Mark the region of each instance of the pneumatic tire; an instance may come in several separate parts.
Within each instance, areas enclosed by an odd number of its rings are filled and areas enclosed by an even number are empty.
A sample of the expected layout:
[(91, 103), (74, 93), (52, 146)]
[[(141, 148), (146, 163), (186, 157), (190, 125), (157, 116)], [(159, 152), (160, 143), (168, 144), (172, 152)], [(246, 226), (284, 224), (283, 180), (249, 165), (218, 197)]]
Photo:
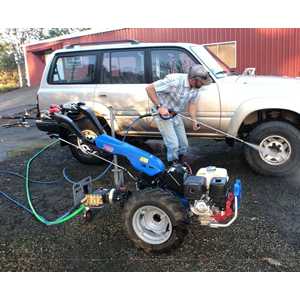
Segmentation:
[[(106, 162), (94, 156), (85, 153), (81, 150), (71, 145), (69, 145), (72, 154), (80, 163), (90, 165), (100, 165), (107, 164)], [(79, 128), (80, 128), (82, 133), (86, 136), (91, 136), (89, 137), (93, 138), (100, 134), (99, 133), (97, 129), (95, 127), (90, 121), (86, 119), (82, 119), (76, 123)], [(79, 146), (80, 141), (79, 140), (76, 136), (73, 135), (69, 137), (69, 141), (73, 144)], [(100, 152), (96, 154), (107, 159), (111, 161), (112, 160), (112, 156), (108, 154), (103, 152)], [(85, 145), (83, 144), (81, 146), (84, 150)]]
[(123, 214), (124, 221), (127, 234), (136, 247), (141, 249), (148, 253), (158, 253), (167, 252), (179, 246), (183, 241), (188, 232), (187, 227), (187, 216), (186, 211), (181, 205), (179, 200), (170, 192), (160, 189), (146, 189), (140, 191), (134, 192), (125, 204)]
[(285, 176), (293, 174), (299, 167), (300, 161), (300, 131), (292, 125), (288, 123), (280, 121), (270, 121), (261, 124), (255, 128), (250, 133), (248, 141), (255, 144), (272, 149), (278, 149), (285, 155), (281, 158), (272, 158), (272, 156), (266, 155), (245, 146), (244, 151), (246, 160), (252, 169), (256, 172), (262, 175), (273, 176)]

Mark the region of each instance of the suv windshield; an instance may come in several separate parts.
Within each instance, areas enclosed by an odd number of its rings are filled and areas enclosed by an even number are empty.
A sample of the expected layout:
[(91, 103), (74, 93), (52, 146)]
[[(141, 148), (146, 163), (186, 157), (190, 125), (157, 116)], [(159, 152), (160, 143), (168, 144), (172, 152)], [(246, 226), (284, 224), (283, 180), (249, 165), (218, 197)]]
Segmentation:
[(228, 66), (218, 58), (214, 55), (204, 46), (193, 46), (191, 47), (194, 52), (209, 69), (217, 78), (222, 78), (227, 76), (231, 74), (231, 72)]

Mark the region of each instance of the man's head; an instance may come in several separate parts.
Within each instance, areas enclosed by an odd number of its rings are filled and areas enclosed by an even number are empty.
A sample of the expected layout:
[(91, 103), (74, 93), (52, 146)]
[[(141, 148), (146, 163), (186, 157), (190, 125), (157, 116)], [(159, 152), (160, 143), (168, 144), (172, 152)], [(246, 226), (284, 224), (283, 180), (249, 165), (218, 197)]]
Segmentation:
[(196, 88), (198, 89), (205, 85), (209, 84), (211, 81), (209, 75), (209, 74), (203, 66), (199, 64), (192, 66), (189, 71), (188, 76), (189, 83), (192, 88)]

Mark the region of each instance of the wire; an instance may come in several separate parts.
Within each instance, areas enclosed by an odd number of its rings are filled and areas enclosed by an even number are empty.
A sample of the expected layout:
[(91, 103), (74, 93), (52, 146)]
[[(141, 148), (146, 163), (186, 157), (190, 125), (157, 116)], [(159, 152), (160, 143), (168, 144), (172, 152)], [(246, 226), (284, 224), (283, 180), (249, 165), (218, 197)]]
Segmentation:
[[(0, 170), (0, 175), (8, 175), (17, 177), (22, 179), (26, 179), (24, 178), (26, 177), (18, 173), (10, 171), (4, 171)], [(58, 183), (62, 180), (60, 179), (61, 180), (49, 181), (44, 181), (30, 180), (31, 183), (38, 184), (44, 184), (49, 185)]]
[(149, 113), (150, 114), (145, 114), (138, 117), (128, 126), (126, 130), (123, 138), (122, 141), (125, 141), (131, 128), (132, 128), (135, 123), (144, 118), (153, 116), (153, 115)]
[[(22, 204), (20, 200), (2, 191), (0, 191), (0, 195), (13, 203), (19, 207), (23, 209), (32, 215), (33, 215), (32, 211), (27, 207)], [(49, 181), (44, 181), (30, 180), (31, 183), (36, 184), (41, 184), (50, 185), (59, 183), (62, 180), (60, 179), (61, 180)], [(14, 176), (23, 179), (26, 177), (18, 173), (10, 171), (4, 171), (0, 170), (0, 175), (5, 175)]]
[[(104, 171), (99, 174), (99, 175), (94, 178), (92, 178), (91, 182), (94, 182), (99, 180), (105, 176), (108, 172), (112, 166), (112, 164), (108, 164), (108, 165)], [(69, 177), (69, 175), (67, 173), (67, 168), (64, 168), (63, 171), (63, 176), (65, 180), (71, 184), (74, 184), (78, 182), (76, 181), (75, 181)]]
[(1, 191), (0, 192), (0, 196), (1, 196), (7, 199), (12, 202), (19, 207), (26, 211), (32, 215), (33, 215), (32, 211), (27, 207), (20, 203), (20, 201), (18, 199), (14, 198), (6, 193)]

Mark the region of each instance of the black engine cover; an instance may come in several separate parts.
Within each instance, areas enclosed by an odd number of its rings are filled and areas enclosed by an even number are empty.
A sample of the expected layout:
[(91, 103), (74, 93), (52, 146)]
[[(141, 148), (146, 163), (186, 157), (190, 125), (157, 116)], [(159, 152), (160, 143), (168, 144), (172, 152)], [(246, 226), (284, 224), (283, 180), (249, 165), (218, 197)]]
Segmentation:
[(189, 176), (185, 179), (184, 184), (184, 195), (186, 199), (191, 200), (199, 200), (202, 196), (204, 194), (207, 192), (207, 181), (205, 177), (199, 176)]
[(161, 182), (164, 187), (172, 191), (181, 194), (179, 195), (183, 195), (184, 191), (184, 181), (188, 173), (186, 167), (185, 167), (180, 164), (176, 164), (171, 167), (165, 172), (161, 175)]
[(213, 200), (214, 204), (222, 210), (225, 209), (226, 202), (226, 198), (228, 191), (228, 186), (227, 179), (222, 177), (216, 177), (211, 180), (210, 187), (209, 195)]

